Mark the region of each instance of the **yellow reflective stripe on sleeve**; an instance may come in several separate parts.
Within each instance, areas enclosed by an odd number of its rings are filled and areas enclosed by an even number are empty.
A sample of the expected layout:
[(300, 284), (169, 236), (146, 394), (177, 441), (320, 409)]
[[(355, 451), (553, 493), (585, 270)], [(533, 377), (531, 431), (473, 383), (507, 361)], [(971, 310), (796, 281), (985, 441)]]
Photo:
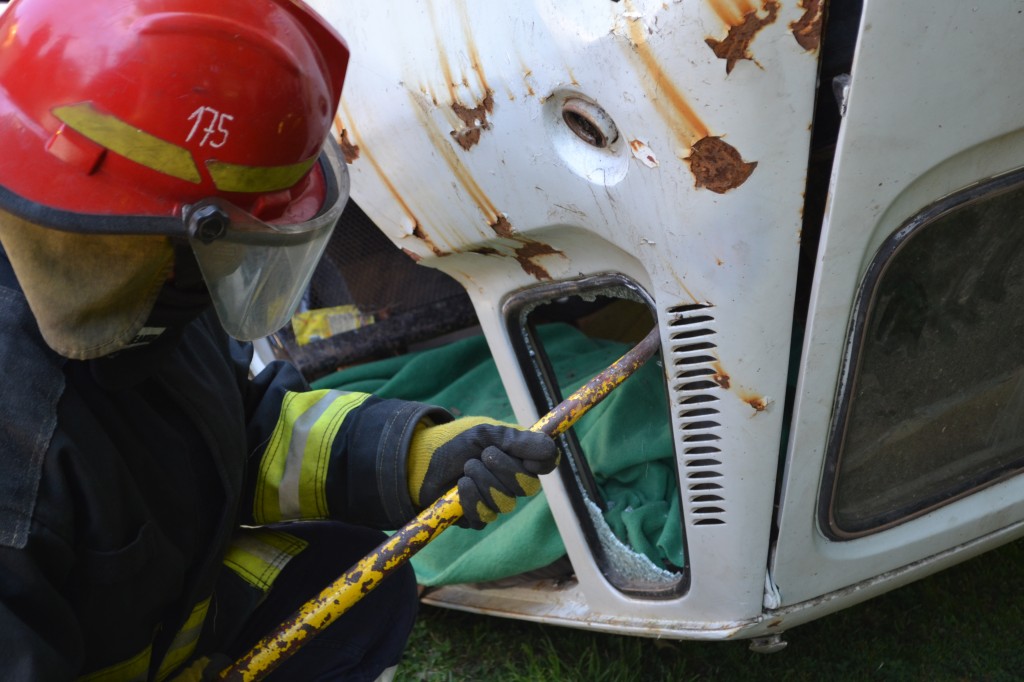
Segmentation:
[(239, 530), (234, 537), (224, 558), (223, 563), (249, 584), (264, 592), (269, 590), (285, 565), (308, 545), (307, 541), (284, 532), (267, 528), (245, 528)]
[(53, 110), (53, 114), (72, 129), (94, 142), (138, 164), (176, 178), (197, 184), (201, 182), (201, 177), (190, 152), (186, 149), (156, 137), (111, 115), (102, 113), (87, 102), (58, 107)]
[(264, 167), (243, 165), (211, 160), (207, 161), (206, 165), (216, 187), (222, 191), (255, 193), (275, 191), (292, 187), (308, 172), (319, 156), (315, 155), (309, 159), (291, 165)]
[(266, 524), (285, 520), (323, 518), (329, 514), (326, 498), (326, 479), (332, 443), (346, 417), (370, 396), (366, 394), (327, 390), (287, 393), (282, 403), (280, 416), (260, 463), (254, 497), (253, 514), (257, 523)]
[(173, 639), (161, 664), (157, 676), (158, 681), (165, 679), (168, 675), (188, 660), (193, 654), (197, 645), (210, 605), (212, 599), (208, 598), (195, 605), (189, 617)]
[(82, 682), (143, 682), (147, 680), (152, 652), (152, 647), (148, 645), (145, 649), (130, 659), (78, 678)]

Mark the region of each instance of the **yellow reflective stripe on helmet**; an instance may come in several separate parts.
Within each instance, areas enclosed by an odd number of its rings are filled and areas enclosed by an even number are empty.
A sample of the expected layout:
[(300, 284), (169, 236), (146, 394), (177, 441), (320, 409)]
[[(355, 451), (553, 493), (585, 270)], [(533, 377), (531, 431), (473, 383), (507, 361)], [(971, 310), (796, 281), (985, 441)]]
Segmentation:
[(176, 178), (197, 184), (201, 182), (201, 177), (189, 150), (156, 137), (113, 116), (99, 112), (90, 103), (84, 102), (79, 104), (56, 107), (52, 113), (61, 121), (80, 134), (94, 142), (138, 164)]
[(222, 191), (255, 193), (276, 191), (292, 187), (306, 174), (317, 160), (318, 154), (309, 159), (293, 164), (282, 166), (263, 167), (235, 164), (213, 160), (207, 160), (206, 165), (216, 187)]
[(250, 585), (264, 592), (269, 590), (285, 565), (308, 545), (307, 541), (282, 531), (266, 528), (242, 528), (237, 531), (223, 560), (224, 564)]
[(173, 639), (161, 664), (157, 676), (157, 680), (163, 680), (172, 672), (187, 661), (195, 651), (212, 598), (208, 598), (195, 605), (189, 617)]
[(147, 680), (152, 652), (152, 647), (148, 646), (132, 658), (78, 678), (82, 682), (143, 682)]
[(326, 475), (333, 441), (346, 417), (370, 396), (366, 394), (329, 390), (290, 392), (285, 395), (278, 422), (260, 462), (254, 497), (253, 515), (257, 523), (265, 524), (284, 520), (326, 518), (329, 514), (326, 498)]

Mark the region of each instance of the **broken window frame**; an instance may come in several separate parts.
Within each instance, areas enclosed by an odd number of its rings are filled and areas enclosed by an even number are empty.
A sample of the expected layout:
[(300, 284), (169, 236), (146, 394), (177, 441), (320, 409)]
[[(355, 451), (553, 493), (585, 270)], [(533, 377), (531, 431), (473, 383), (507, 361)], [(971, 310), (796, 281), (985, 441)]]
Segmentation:
[[(603, 274), (531, 288), (510, 294), (502, 304), (502, 312), (511, 343), (538, 414), (544, 414), (563, 401), (555, 373), (529, 317), (536, 309), (563, 298), (601, 296), (635, 301), (646, 306), (653, 322), (658, 320), (653, 300), (636, 282), (620, 274)], [(605, 504), (574, 431), (570, 429), (556, 439), (562, 455), (557, 470), (568, 496), (574, 515), (582, 530), (590, 552), (600, 571), (615, 589), (628, 596), (660, 600), (677, 598), (688, 591), (690, 580), (689, 562), (678, 571), (671, 581), (642, 580), (620, 569), (604, 547), (588, 506), (588, 500), (603, 512)], [(677, 495), (681, 495), (681, 485), (676, 471)], [(680, 517), (682, 526), (684, 549), (686, 544), (685, 525)], [(670, 420), (670, 413), (666, 408), (665, 419)]]

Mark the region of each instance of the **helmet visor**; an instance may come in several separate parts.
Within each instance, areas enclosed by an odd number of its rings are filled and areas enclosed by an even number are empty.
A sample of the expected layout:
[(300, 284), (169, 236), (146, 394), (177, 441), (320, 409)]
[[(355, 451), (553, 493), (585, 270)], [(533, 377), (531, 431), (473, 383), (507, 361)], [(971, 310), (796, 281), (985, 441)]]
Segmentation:
[(320, 165), (324, 175), (325, 199), (319, 214), (307, 221), (296, 224), (275, 224), (264, 222), (247, 211), (221, 198), (208, 198), (189, 206), (183, 216), (188, 232), (188, 238), (222, 325), (231, 336), (244, 341), (261, 338), (278, 330), (288, 322), (298, 306), (348, 198), (349, 182), (347, 167), (341, 159), (337, 146), (329, 139), (320, 155)]

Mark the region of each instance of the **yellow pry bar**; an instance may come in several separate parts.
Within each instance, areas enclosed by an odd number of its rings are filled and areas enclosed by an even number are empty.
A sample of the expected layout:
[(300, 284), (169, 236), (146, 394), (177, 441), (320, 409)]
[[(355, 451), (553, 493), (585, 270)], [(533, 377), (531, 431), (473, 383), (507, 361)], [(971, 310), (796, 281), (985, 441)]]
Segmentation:
[[(256, 682), (262, 679), (337, 618), (357, 603), (364, 595), (378, 586), (385, 577), (408, 560), (464, 514), (457, 488), (453, 488), (395, 533), (297, 611), (274, 631), (262, 639), (244, 656), (220, 673), (220, 678), (237, 682)], [(536, 422), (529, 430), (555, 437), (568, 429), (648, 360), (660, 347), (660, 337), (656, 326), (640, 343)]]

